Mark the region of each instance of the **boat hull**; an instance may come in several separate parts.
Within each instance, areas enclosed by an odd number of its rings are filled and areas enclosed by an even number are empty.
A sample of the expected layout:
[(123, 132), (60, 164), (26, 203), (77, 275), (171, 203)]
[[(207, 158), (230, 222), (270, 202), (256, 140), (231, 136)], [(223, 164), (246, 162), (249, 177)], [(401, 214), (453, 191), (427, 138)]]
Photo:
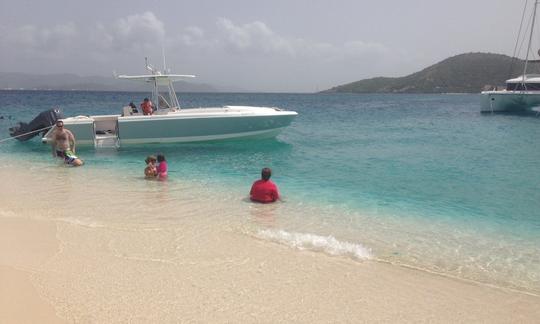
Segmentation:
[(540, 107), (540, 91), (485, 91), (481, 93), (481, 112), (484, 113), (500, 112), (519, 113), (528, 113), (534, 111), (534, 108)]
[(291, 123), (295, 115), (281, 115), (279, 116), (245, 116), (223, 117), (189, 118), (163, 118), (145, 119), (144, 117), (139, 119), (126, 118), (120, 117), (118, 121), (118, 126), (119, 132), (118, 136), (121, 144), (158, 143), (211, 141), (234, 139), (272, 137), (277, 135), (280, 131)]
[[(179, 143), (241, 139), (274, 137), (290, 124), (297, 114), (296, 112), (286, 111), (271, 108), (253, 109), (241, 107), (237, 108), (207, 109), (202, 108), (167, 114), (159, 114), (150, 116), (134, 115), (126, 115), (82, 116), (64, 119), (64, 126), (74, 133), (78, 145), (109, 146), (120, 146), (130, 144), (163, 143)], [(43, 138), (43, 142), (49, 142), (52, 130)]]

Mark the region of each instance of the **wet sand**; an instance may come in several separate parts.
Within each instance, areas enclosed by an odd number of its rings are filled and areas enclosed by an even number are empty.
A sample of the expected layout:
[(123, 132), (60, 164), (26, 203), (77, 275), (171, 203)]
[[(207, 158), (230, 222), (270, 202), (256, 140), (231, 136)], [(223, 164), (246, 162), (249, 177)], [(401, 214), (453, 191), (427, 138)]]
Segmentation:
[[(183, 198), (185, 203), (177, 204), (177, 193), (144, 184), (127, 192), (114, 183), (104, 183), (105, 175), (87, 170), (63, 170), (48, 169), (28, 172), (9, 170), (9, 176), (13, 181), (0, 184), (0, 321), (15, 322), (139, 323), (158, 322), (374, 322), (479, 322), (502, 323), (514, 322), (535, 323), (540, 317), (540, 296), (492, 287), (374, 261), (357, 261), (310, 251), (302, 251), (260, 239), (238, 229), (238, 224), (217, 222), (226, 202), (202, 204), (193, 197)], [(11, 183), (26, 183), (25, 187), (15, 191)], [(50, 179), (47, 192), (41, 190), (44, 179)], [(8, 170), (1, 168), (0, 175), (6, 180)], [(159, 214), (159, 219), (145, 217), (149, 213)], [(158, 207), (149, 202), (162, 201)]]

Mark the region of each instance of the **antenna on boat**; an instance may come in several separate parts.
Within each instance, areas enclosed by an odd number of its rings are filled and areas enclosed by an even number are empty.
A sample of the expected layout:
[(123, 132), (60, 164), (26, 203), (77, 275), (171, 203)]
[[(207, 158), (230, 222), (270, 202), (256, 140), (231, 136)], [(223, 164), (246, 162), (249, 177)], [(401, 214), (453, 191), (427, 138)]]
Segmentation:
[(167, 73), (166, 64), (165, 57), (164, 46), (162, 45), (162, 50), (163, 66), (163, 73), (167, 74), (165, 73)]

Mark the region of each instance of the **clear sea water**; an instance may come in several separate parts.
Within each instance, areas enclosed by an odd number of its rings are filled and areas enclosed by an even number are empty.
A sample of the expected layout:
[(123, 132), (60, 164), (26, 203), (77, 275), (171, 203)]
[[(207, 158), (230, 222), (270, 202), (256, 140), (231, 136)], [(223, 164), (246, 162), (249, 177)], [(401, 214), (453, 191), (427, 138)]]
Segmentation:
[[(540, 293), (540, 116), (480, 115), (478, 95), (363, 95), (341, 94), (233, 94), (189, 93), (180, 95), (181, 104), (186, 107), (234, 105), (275, 106), (300, 113), (293, 124), (275, 139), (210, 143), (131, 146), (113, 150), (79, 149), (78, 153), (86, 162), (85, 168), (110, 170), (129, 179), (141, 177), (146, 155), (162, 151), (168, 159), (171, 182), (192, 182), (223, 193), (223, 197), (243, 203), (252, 181), (259, 177), (261, 167), (273, 168), (273, 180), (277, 183), (284, 198), (276, 212), (280, 222), (257, 224), (257, 236), (289, 245), (361, 260), (365, 258), (394, 263), (473, 281)], [(28, 91), (0, 91), (3, 108), (0, 121), (1, 138), (9, 137), (8, 128), (18, 121), (29, 121), (41, 111), (59, 106), (66, 116), (120, 113), (121, 107), (131, 101), (139, 102), (146, 93)], [(4, 161), (26, 160), (36, 164), (51, 163), (50, 150), (36, 139), (23, 143), (12, 140), (0, 143), (0, 153)], [(245, 215), (236, 215), (242, 222)]]

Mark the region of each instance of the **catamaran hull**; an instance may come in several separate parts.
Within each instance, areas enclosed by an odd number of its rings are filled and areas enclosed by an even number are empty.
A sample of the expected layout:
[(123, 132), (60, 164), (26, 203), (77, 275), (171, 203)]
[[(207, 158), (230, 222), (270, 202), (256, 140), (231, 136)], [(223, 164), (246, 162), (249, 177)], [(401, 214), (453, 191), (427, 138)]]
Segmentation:
[(520, 113), (525, 113), (533, 111), (536, 108), (540, 107), (540, 91), (485, 91), (481, 93), (481, 113), (501, 112)]

